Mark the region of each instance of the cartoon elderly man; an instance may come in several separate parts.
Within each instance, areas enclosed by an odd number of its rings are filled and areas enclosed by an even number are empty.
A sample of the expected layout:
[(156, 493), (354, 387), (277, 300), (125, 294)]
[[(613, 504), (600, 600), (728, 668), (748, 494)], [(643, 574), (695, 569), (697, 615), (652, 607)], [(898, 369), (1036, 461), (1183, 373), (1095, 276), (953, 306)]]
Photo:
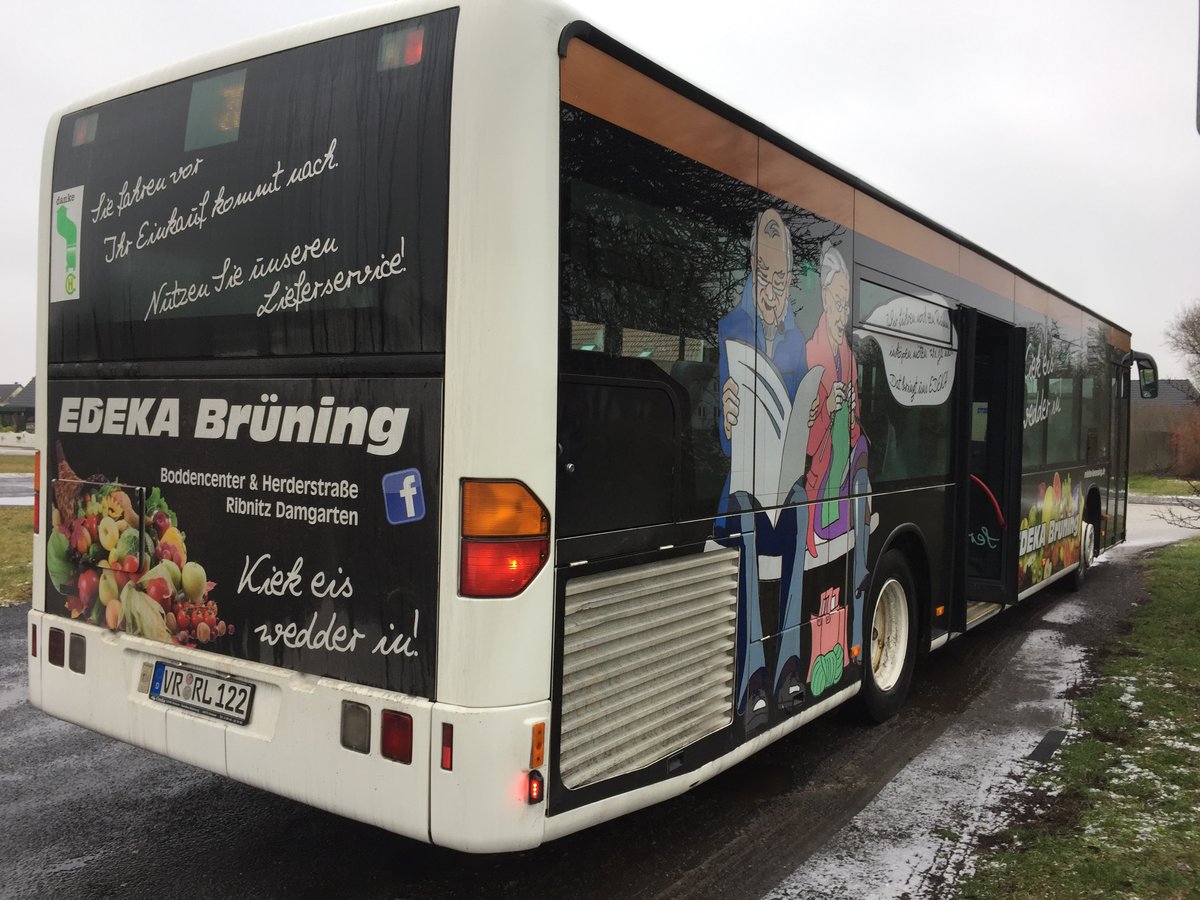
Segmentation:
[[(837, 681), (853, 650), (861, 647), (863, 599), (867, 578), (867, 550), (870, 531), (867, 466), (868, 445), (860, 423), (857, 368), (847, 336), (850, 307), (850, 275), (841, 252), (827, 241), (822, 247), (820, 271), (822, 315), (806, 349), (809, 365), (823, 367), (816, 399), (810, 411), (807, 453), (810, 460), (805, 484), (809, 501), (818, 501), (809, 507), (808, 552), (815, 557), (817, 541), (829, 542), (853, 531), (853, 576), (854, 605), (849, 649), (836, 642), (829, 652), (840, 656), (836, 670), (815, 675), (817, 658), (810, 669), (810, 681), (814, 697)], [(855, 514), (851, 519), (851, 503)]]
[[(741, 547), (736, 698), (738, 715), (743, 715), (748, 733), (764, 725), (769, 717), (768, 692), (773, 692), (781, 710), (798, 705), (803, 699), (799, 666), (800, 599), (803, 576), (803, 541), (796, 542), (796, 510), (785, 510), (773, 527), (759, 500), (744, 490), (731, 491), (729, 479), (718, 510), (717, 537), (724, 544)], [(733, 458), (733, 434), (740, 417), (754, 415), (754, 397), (746, 397), (729, 371), (728, 342), (740, 342), (757, 349), (759, 363), (773, 366), (792, 400), (807, 370), (805, 337), (795, 323), (789, 297), (792, 277), (793, 251), (790, 231), (777, 209), (766, 209), (757, 216), (751, 238), (748, 272), (740, 303), (719, 321), (719, 380), (722, 398), (722, 416), (719, 436), (723, 453)], [(774, 676), (769, 682), (764, 651), (760, 590), (780, 591), (780, 650)], [(760, 580), (760, 565), (774, 571)]]

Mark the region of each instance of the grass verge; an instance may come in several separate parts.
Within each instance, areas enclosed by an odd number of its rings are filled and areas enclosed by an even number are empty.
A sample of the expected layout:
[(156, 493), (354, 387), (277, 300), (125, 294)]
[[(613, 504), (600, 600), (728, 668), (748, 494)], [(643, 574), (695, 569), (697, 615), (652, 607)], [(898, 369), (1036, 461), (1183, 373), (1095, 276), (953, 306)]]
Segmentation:
[(975, 875), (958, 891), (961, 897), (1200, 897), (1200, 702), (1200, 629), (1195, 586), (1200, 580), (1200, 539), (1164, 549), (1147, 563), (1150, 599), (1131, 619), (1131, 631), (1106, 648), (1095, 665), (1094, 681), (1075, 701), (1079, 719), (1077, 729), (1047, 767), (1031, 781), (1010, 827), (983, 842)]
[(32, 512), (28, 506), (14, 507), (0, 507), (0, 606), (8, 606), (31, 601)]
[(1192, 494), (1192, 490), (1187, 480), (1151, 475), (1134, 475), (1130, 474), (1128, 483), (1129, 491), (1135, 493), (1172, 496), (1179, 495), (1187, 496)]
[(0, 473), (25, 473), (32, 474), (34, 467), (34, 455), (30, 453), (2, 453), (0, 457)]

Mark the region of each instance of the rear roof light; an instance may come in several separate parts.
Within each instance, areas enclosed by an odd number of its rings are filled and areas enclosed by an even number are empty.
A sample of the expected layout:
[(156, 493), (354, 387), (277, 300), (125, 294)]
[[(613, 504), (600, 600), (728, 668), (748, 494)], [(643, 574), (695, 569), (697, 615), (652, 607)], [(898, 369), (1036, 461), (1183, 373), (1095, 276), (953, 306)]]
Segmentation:
[(411, 716), (405, 713), (385, 709), (382, 713), (381, 734), (381, 753), (385, 758), (405, 764), (412, 764), (413, 733), (413, 721)]
[(377, 66), (379, 72), (414, 66), (422, 61), (424, 46), (424, 27), (417, 27), (385, 34), (380, 38)]
[(549, 555), (549, 513), (533, 492), (522, 483), (512, 480), (475, 481), (466, 479), (462, 484), (462, 521), (460, 564), (460, 593), (464, 596), (478, 598), (505, 598), (514, 596), (525, 589), (543, 567)]

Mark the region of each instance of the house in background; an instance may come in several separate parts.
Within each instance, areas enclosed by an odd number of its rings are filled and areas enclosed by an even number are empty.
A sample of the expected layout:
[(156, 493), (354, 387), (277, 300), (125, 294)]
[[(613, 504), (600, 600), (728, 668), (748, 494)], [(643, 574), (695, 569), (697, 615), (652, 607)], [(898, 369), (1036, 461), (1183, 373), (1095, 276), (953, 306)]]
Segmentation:
[(1200, 392), (1187, 379), (1160, 379), (1158, 397), (1152, 400), (1142, 399), (1135, 383), (1131, 386), (1130, 472), (1134, 474), (1165, 473), (1188, 474), (1178, 470), (1182, 456), (1188, 455), (1181, 443), (1194, 439), (1200, 430)]
[(36, 398), (35, 379), (31, 379), (24, 387), (19, 384), (7, 385), (0, 384), (0, 427), (8, 427), (18, 431), (33, 431), (35, 424), (35, 402)]

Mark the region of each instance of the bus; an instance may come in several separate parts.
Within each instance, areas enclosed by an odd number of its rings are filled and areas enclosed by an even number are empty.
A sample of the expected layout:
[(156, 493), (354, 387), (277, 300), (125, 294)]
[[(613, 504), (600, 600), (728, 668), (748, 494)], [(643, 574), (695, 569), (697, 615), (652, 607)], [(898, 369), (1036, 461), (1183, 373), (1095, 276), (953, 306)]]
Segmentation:
[(918, 658), (1059, 579), (1080, 583), (1095, 555), (1125, 538), (1130, 374), (1136, 363), (1142, 392), (1155, 391), (1154, 360), (1131, 351), (1130, 333), (654, 64), (557, 3), (405, 0), (242, 44), (85, 99), (49, 122), (41, 187), (38, 314), (39, 446), (28, 670), (31, 704), (113, 738), (411, 838), (475, 853), (528, 848), (685, 792), (852, 697), (877, 722), (900, 709)]

